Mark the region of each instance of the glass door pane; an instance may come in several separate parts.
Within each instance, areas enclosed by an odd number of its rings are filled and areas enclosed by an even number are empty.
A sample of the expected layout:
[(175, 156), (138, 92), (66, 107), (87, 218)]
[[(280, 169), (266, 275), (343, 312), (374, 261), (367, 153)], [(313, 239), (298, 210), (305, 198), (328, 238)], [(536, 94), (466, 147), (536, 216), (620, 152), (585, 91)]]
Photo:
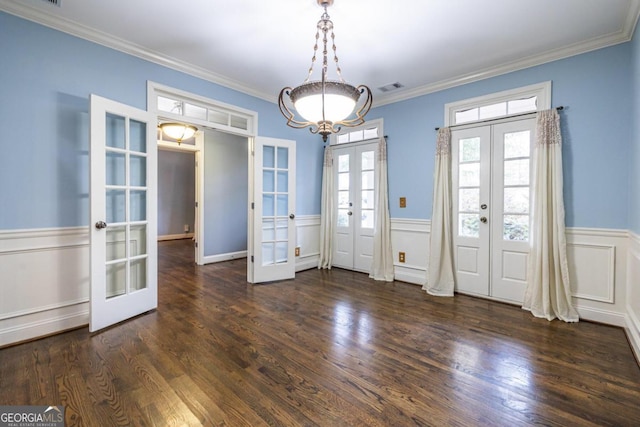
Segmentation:
[(264, 145), (262, 151), (262, 248), (262, 265), (266, 266), (287, 263), (289, 259), (289, 230), (289, 149), (285, 147), (279, 147)]
[(361, 179), (360, 196), (361, 228), (374, 229), (374, 210), (375, 204), (374, 200), (375, 182), (375, 150), (365, 151), (361, 153)]
[(503, 137), (503, 208), (502, 235), (504, 240), (515, 241), (529, 241), (530, 187), (530, 167), (531, 131), (506, 132)]
[(481, 139), (478, 137), (459, 139), (458, 158), (458, 235), (463, 237), (480, 238), (480, 145)]
[(351, 214), (352, 201), (350, 183), (350, 154), (340, 154), (338, 157), (338, 196), (337, 227), (349, 227)]
[(147, 183), (147, 123), (112, 114), (107, 114), (106, 119), (105, 151), (106, 217), (107, 224), (106, 235), (106, 299), (125, 295), (135, 291), (147, 288)]

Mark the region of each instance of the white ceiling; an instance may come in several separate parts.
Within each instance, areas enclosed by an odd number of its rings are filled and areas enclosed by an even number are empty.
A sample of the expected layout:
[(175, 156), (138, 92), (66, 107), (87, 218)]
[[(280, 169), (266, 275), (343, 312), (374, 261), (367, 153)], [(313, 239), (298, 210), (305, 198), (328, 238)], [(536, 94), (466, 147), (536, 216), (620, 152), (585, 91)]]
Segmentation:
[[(337, 51), (344, 78), (353, 85), (366, 84), (373, 90), (376, 106), (630, 40), (640, 12), (640, 0), (336, 0), (328, 11), (335, 26)], [(245, 92), (273, 102), (283, 86), (297, 86), (304, 80), (311, 62), (317, 22), (323, 11), (314, 0), (183, 0), (170, 2), (161, 0), (59, 0), (60, 6), (53, 6), (46, 0), (0, 0), (0, 9)], [(384, 94), (377, 88), (395, 82), (403, 83), (404, 88)]]

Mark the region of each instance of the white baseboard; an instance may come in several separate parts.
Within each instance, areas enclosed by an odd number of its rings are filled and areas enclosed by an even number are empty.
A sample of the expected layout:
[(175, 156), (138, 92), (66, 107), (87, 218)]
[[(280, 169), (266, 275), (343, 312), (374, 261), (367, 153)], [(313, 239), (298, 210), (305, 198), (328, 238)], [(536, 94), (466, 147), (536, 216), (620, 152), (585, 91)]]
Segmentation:
[(31, 315), (0, 321), (0, 347), (33, 339), (88, 325), (89, 321), (89, 302), (85, 302), (74, 306), (43, 312), (35, 313)]
[(627, 324), (627, 316), (623, 313), (598, 308), (581, 306), (577, 303), (574, 307), (578, 312), (580, 320), (591, 321), (624, 328)]
[(629, 247), (627, 261), (627, 278), (626, 325), (626, 332), (637, 361), (640, 363), (640, 236), (630, 231), (629, 236)]
[(309, 255), (300, 256), (296, 258), (295, 271), (298, 272), (310, 269), (317, 268), (319, 260), (319, 254), (311, 254)]
[(640, 364), (640, 321), (633, 311), (629, 307), (628, 314), (625, 320), (627, 320), (625, 330), (633, 351), (637, 360)]
[(158, 236), (157, 240), (160, 241), (178, 240), (183, 239), (191, 239), (194, 237), (194, 233), (184, 233), (182, 234), (178, 234), (166, 235)]
[(203, 264), (207, 264), (221, 262), (228, 261), (236, 259), (245, 258), (247, 257), (247, 250), (223, 254), (209, 256), (205, 256), (203, 260)]
[(422, 286), (426, 281), (426, 271), (423, 267), (417, 266), (411, 266), (398, 263), (394, 263), (394, 276), (395, 280), (405, 282)]

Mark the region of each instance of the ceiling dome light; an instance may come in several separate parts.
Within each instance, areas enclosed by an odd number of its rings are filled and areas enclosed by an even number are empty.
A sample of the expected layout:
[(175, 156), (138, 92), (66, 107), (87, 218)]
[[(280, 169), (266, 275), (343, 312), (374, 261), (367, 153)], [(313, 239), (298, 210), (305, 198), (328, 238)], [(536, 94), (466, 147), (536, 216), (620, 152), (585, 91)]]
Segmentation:
[[(315, 61), (318, 44), (314, 45), (314, 54), (307, 78), (301, 85), (294, 88), (286, 87), (280, 91), (278, 101), (281, 112), (287, 120), (287, 125), (294, 128), (300, 128), (309, 127), (311, 132), (315, 134), (321, 134), (325, 143), (329, 134), (338, 132), (341, 126), (351, 127), (360, 125), (365, 122), (364, 117), (370, 109), (373, 99), (371, 91), (367, 86), (361, 85), (356, 87), (345, 82), (342, 77), (336, 53), (335, 38), (333, 31), (333, 24), (327, 12), (327, 7), (333, 4), (333, 0), (317, 0), (318, 4), (324, 8), (324, 12), (317, 26), (316, 41), (323, 32), (323, 62), (321, 80), (310, 81)], [(327, 80), (328, 63), (327, 56), (328, 51), (327, 46), (329, 31), (333, 42), (334, 60), (339, 81)], [(366, 98), (356, 111), (360, 96), (366, 93)], [(302, 120), (295, 119), (295, 114), (291, 111), (290, 106), (301, 116)]]
[(195, 126), (179, 123), (163, 123), (159, 125), (159, 126), (163, 133), (169, 137), (176, 140), (180, 144), (184, 140), (193, 137), (197, 129)]

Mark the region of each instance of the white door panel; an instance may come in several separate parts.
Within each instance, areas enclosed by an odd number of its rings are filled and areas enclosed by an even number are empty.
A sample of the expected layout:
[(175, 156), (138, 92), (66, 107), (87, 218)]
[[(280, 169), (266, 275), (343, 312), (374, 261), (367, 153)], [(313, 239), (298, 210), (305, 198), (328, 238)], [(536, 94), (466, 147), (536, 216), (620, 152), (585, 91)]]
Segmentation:
[(333, 266), (369, 273), (371, 267), (373, 247), (375, 194), (376, 170), (376, 155), (377, 143), (368, 143), (354, 146), (343, 146), (334, 148), (334, 178), (336, 185), (336, 225), (334, 235), (334, 241)]
[(251, 254), (248, 264), (248, 280), (253, 283), (289, 279), (295, 277), (295, 247), (296, 243), (295, 228), (295, 202), (296, 186), (295, 141), (260, 137), (254, 139), (252, 176), (253, 180), (253, 208), (250, 213), (250, 224), (253, 228), (253, 240), (251, 244)]
[(456, 290), (464, 293), (488, 295), (489, 289), (489, 279), (490, 231), (487, 217), (490, 204), (490, 158), (491, 152), (490, 139), (491, 135), (489, 126), (452, 131), (452, 163), (453, 201), (454, 265), (456, 276)]
[(530, 223), (530, 160), (535, 130), (535, 118), (452, 131), (452, 165), (454, 232), (454, 261), (456, 276), (456, 290), (465, 293), (488, 296), (511, 302), (522, 303), (526, 284), (526, 269), (529, 246), (528, 236)]
[(535, 118), (493, 125), (493, 146), (494, 150), (492, 167), (495, 178), (492, 187), (493, 208), (492, 213), (492, 297), (518, 303), (523, 303), (527, 280), (526, 270), (529, 247), (530, 211), (531, 157), (535, 135)]
[(91, 138), (90, 149), (91, 176), (90, 191), (90, 228), (91, 274), (90, 331), (94, 332), (157, 307), (157, 158), (156, 135), (157, 119), (153, 114), (91, 94), (90, 101)]

